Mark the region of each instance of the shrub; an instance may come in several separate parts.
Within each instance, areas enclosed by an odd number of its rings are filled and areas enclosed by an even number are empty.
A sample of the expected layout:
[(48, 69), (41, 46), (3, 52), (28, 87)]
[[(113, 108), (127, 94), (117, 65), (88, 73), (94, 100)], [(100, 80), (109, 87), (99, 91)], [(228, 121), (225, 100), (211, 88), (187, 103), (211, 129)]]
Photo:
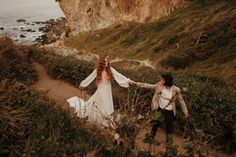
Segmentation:
[(23, 52), (24, 47), (14, 45), (11, 39), (6, 37), (2, 37), (1, 39), (0, 37), (0, 72), (0, 80), (5, 78), (16, 79), (16, 80), (24, 82), (26, 84), (31, 84), (37, 79), (37, 75), (35, 70), (32, 68), (30, 59), (29, 58), (28, 54)]
[(186, 67), (190, 64), (191, 64), (192, 59), (188, 57), (180, 57), (169, 55), (171, 56), (166, 57), (165, 59), (161, 60), (161, 64), (162, 66), (173, 67), (175, 69), (181, 69)]

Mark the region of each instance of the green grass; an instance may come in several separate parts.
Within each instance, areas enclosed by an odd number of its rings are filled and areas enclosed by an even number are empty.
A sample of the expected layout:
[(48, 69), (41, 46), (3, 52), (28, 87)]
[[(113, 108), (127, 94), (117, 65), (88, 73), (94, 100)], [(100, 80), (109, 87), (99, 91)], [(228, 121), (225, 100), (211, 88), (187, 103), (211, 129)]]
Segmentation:
[(5, 38), (0, 38), (0, 44), (1, 42), (0, 49), (0, 53), (1, 51), (0, 58), (0, 80), (8, 78), (9, 79), (15, 79), (24, 83), (27, 85), (29, 85), (33, 83), (37, 78), (37, 76), (36, 71), (32, 68), (31, 64), (30, 55), (29, 57), (27, 53), (24, 53), (24, 47), (20, 46), (15, 46), (12, 41), (11, 39), (4, 37)]
[[(124, 140), (124, 145), (118, 145), (109, 137), (105, 138), (100, 135), (100, 130), (94, 127), (85, 127), (84, 122), (76, 118), (70, 117), (69, 112), (57, 106), (53, 101), (49, 100), (44, 96), (32, 90), (27, 86), (38, 80), (34, 73), (26, 73), (24, 80), (18, 79), (18, 75), (4, 75), (0, 82), (0, 113), (0, 123), (2, 127), (0, 129), (1, 137), (0, 150), (1, 155), (12, 156), (84, 156), (90, 154), (96, 154), (96, 156), (113, 156), (117, 155), (124, 156), (135, 156), (133, 148), (136, 132), (135, 123), (143, 124), (139, 122), (132, 123), (129, 119), (124, 119), (117, 131), (120, 133)], [(235, 141), (231, 138), (235, 136), (235, 123), (234, 118), (236, 114), (235, 105), (235, 90), (230, 88), (220, 79), (187, 73), (173, 72), (175, 79), (175, 84), (185, 88), (183, 95), (189, 108), (190, 118), (188, 121), (184, 121), (181, 113), (177, 113), (177, 120), (175, 126), (175, 132), (180, 135), (191, 138), (199, 142), (206, 142), (210, 137), (214, 137), (207, 143), (214, 148), (220, 148), (228, 152), (233, 152), (235, 149)], [(90, 73), (94, 67), (94, 64), (80, 61), (71, 57), (66, 58), (55, 54), (30, 47), (22, 47), (17, 49), (11, 45), (4, 47), (13, 49), (15, 59), (28, 60), (27, 65), (33, 69), (31, 62), (33, 60), (38, 61), (46, 67), (52, 77), (64, 79), (74, 85), (76, 85)], [(145, 119), (149, 119), (150, 104), (153, 93), (151, 90), (134, 88), (128, 90), (121, 88), (113, 81), (113, 94), (115, 110), (132, 117), (140, 114), (145, 115)], [(153, 83), (157, 82), (157, 76), (163, 72), (144, 67), (134, 70), (116, 69), (133, 80)], [(96, 85), (88, 90), (93, 93)], [(5, 56), (1, 56), (1, 61), (6, 59)], [(7, 67), (6, 62), (2, 66)], [(20, 69), (16, 67), (16, 72)]]
[[(116, 144), (113, 144), (112, 138), (108, 136), (105, 139), (101, 132), (96, 126), (90, 126), (90, 127), (76, 117), (72, 118), (69, 114), (69, 112), (59, 107), (53, 102), (27, 87), (23, 84), (19, 82), (13, 82), (9, 80), (6, 82), (0, 82), (1, 92), (5, 91), (0, 98), (1, 104), (0, 109), (0, 122), (1, 126), (0, 131), (1, 135), (0, 148), (0, 156), (7, 156), (85, 156), (89, 153), (93, 152), (98, 156), (103, 156), (107, 154), (115, 155), (119, 154)], [(126, 154), (128, 147), (119, 146), (119, 151)], [(131, 155), (132, 151), (130, 151)]]
[[(209, 68), (204, 68), (206, 63), (216, 68), (228, 64), (229, 67), (232, 61), (236, 59), (235, 53), (236, 49), (235, 45), (236, 41), (236, 18), (236, 6), (234, 1), (191, 1), (187, 7), (178, 10), (171, 15), (154, 22), (142, 24), (134, 23), (119, 25), (93, 32), (88, 32), (84, 34), (67, 39), (65, 43), (68, 46), (76, 48), (79, 50), (84, 50), (101, 55), (106, 54), (110, 54), (110, 56), (123, 58), (146, 59), (150, 60), (159, 68), (172, 68), (177, 70), (186, 69), (190, 71), (198, 71), (196, 72), (208, 71)], [(224, 77), (224, 70), (228, 68), (226, 67), (217, 72), (222, 78), (229, 82), (233, 82)], [(235, 71), (231, 71), (231, 76), (235, 76)], [(205, 74), (212, 74), (209, 72), (205, 72)], [(174, 63), (172, 62), (174, 58)]]
[[(69, 116), (68, 112), (59, 107), (55, 103), (28, 87), (37, 80), (36, 70), (32, 66), (32, 60), (36, 60), (45, 66), (52, 77), (56, 79), (63, 79), (76, 86), (94, 70), (94, 63), (79, 61), (71, 57), (62, 57), (46, 51), (36, 49), (32, 47), (16, 46), (8, 38), (0, 38), (0, 44), (0, 117), (0, 155), (11, 156), (82, 156), (94, 154), (98, 156), (134, 156), (132, 147), (136, 131), (133, 123), (125, 121), (119, 131), (126, 140), (123, 146), (117, 146), (110, 137), (99, 136), (100, 130), (93, 127), (84, 127), (84, 122)], [(235, 2), (230, 1), (210, 2), (205, 1), (200, 4), (194, 1), (187, 7), (174, 13), (173, 15), (151, 23), (143, 24), (132, 23), (126, 26), (120, 25), (69, 39), (65, 43), (80, 50), (86, 50), (100, 54), (109, 53), (114, 56), (118, 56), (130, 58), (148, 58), (155, 62), (157, 58), (159, 62), (155, 64), (179, 69), (196, 67), (201, 70), (199, 63), (204, 63), (208, 68), (233, 62), (235, 58)], [(235, 152), (235, 141), (236, 93), (235, 89), (228, 87), (224, 81), (218, 78), (198, 75), (184, 71), (171, 71), (175, 79), (175, 84), (183, 89), (183, 95), (189, 108), (190, 116), (188, 121), (183, 120), (183, 115), (178, 112), (175, 127), (175, 133), (190, 138), (194, 141), (206, 142), (214, 148), (219, 148), (227, 152)], [(133, 88), (128, 90), (121, 88), (113, 81), (113, 97), (116, 111), (134, 116), (142, 113), (148, 120), (153, 90)], [(157, 82), (157, 76), (164, 71), (142, 68), (133, 70), (115, 69), (134, 80), (151, 83)], [(87, 89), (91, 95), (96, 89), (95, 83)], [(202, 31), (202, 38), (196, 43)], [(221, 72), (216, 71), (217, 76)]]
[[(64, 60), (56, 60), (55, 56), (50, 57), (51, 60), (48, 60), (46, 53), (35, 55), (38, 51), (34, 49), (23, 46), (15, 46), (9, 38), (0, 38), (0, 57), (1, 69), (5, 71), (1, 71), (0, 88), (0, 135), (0, 156), (22, 156), (27, 157), (36, 156), (85, 156), (91, 154), (99, 156), (133, 156), (133, 151), (127, 146), (119, 146), (115, 144), (113, 138), (108, 135), (104, 139), (104, 135), (101, 135), (101, 130), (95, 126), (85, 125), (85, 121), (71, 116), (67, 110), (61, 108), (59, 105), (45, 97), (44, 94), (35, 91), (28, 86), (32, 85), (37, 79), (37, 74), (32, 64), (32, 60), (40, 56), (40, 61), (43, 62), (56, 61), (57, 66), (48, 68), (52, 70), (51, 72), (64, 74), (60, 78), (69, 78), (75, 82), (78, 81), (71, 75), (74, 73), (64, 73), (67, 70), (71, 70), (72, 66), (67, 69), (64, 64), (59, 64)], [(74, 67), (76, 71), (84, 67), (76, 63), (78, 65)], [(75, 74), (75, 76), (79, 76), (82, 74)], [(51, 65), (51, 62), (46, 65)]]
[[(178, 111), (175, 131), (176, 133), (186, 137), (190, 137), (194, 140), (198, 140), (204, 142), (208, 140), (209, 145), (220, 148), (228, 152), (232, 152), (235, 148), (235, 141), (232, 140), (235, 135), (235, 123), (234, 118), (236, 115), (236, 91), (228, 87), (223, 80), (218, 78), (199, 75), (183, 72), (172, 72), (175, 79), (175, 84), (185, 90), (182, 93), (187, 103), (190, 114), (190, 120), (185, 121), (182, 114)], [(150, 105), (153, 94), (153, 90), (134, 88), (128, 89), (120, 88), (113, 80), (112, 86), (114, 103), (116, 111), (133, 116), (140, 114), (145, 115), (149, 114), (150, 110)], [(75, 73), (81, 73), (81, 70), (76, 68), (76, 63), (78, 67), (81, 62), (76, 59), (70, 59), (69, 62), (72, 66), (68, 67), (68, 59), (58, 55), (56, 58), (52, 53), (52, 59), (48, 54), (48, 58), (52, 62), (42, 63), (51, 71), (53, 71), (53, 77), (57, 77), (68, 73), (71, 71), (75, 71)], [(158, 82), (157, 78), (163, 71), (154, 70), (146, 67), (130, 70), (119, 69), (119, 68), (114, 67), (120, 72), (135, 81), (154, 83)], [(79, 75), (76, 77), (67, 75), (64, 79), (74, 84), (75, 80), (81, 80), (85, 76)], [(90, 64), (83, 64), (83, 66), (87, 67), (89, 72), (95, 67)], [(94, 84), (93, 87), (86, 89), (92, 94), (95, 90)], [(51, 67), (57, 67), (58, 64), (62, 70), (59, 73), (57, 69), (51, 69)], [(34, 59), (42, 58), (40, 55)], [(38, 53), (43, 56), (43, 53)], [(210, 141), (209, 138), (213, 138)]]

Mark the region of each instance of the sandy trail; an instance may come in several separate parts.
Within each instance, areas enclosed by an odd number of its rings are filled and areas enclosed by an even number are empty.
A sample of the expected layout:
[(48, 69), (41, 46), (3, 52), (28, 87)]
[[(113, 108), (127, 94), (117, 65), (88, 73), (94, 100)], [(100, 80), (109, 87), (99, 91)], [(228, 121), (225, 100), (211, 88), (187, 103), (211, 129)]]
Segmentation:
[[(41, 47), (51, 51), (52, 51), (56, 54), (64, 56), (69, 56), (79, 59), (77, 60), (95, 61), (98, 59), (99, 59), (99, 55), (85, 50), (81, 50), (79, 51), (75, 48), (65, 46), (63, 40), (58, 40), (60, 41), (46, 45), (44, 45)], [(116, 57), (110, 60), (110, 63), (123, 65), (125, 67), (129, 69), (133, 69), (135, 68), (144, 66), (145, 67), (149, 67), (153, 69), (155, 69), (155, 67), (151, 61), (147, 59), (143, 60), (135, 59), (128, 59)]]
[[(158, 129), (157, 133), (155, 137), (155, 141), (159, 142), (161, 144), (159, 145), (151, 145), (143, 142), (144, 138), (145, 138), (145, 134), (150, 132), (151, 126), (150, 124), (146, 123), (142, 126), (146, 126), (140, 129), (136, 138), (135, 142), (137, 150), (144, 150), (153, 152), (156, 156), (157, 155), (161, 152), (164, 152), (166, 149), (166, 144), (165, 146), (166, 138), (165, 131), (161, 129)], [(183, 143), (190, 142), (186, 140), (179, 137), (175, 135), (173, 137), (173, 145), (177, 145), (181, 147), (180, 148), (179, 150), (184, 151), (182, 147)]]
[(65, 81), (52, 79), (47, 73), (46, 69), (41, 65), (39, 63), (35, 63), (32, 65), (34, 65), (38, 73), (38, 80), (32, 87), (36, 90), (40, 92), (45, 93), (47, 97), (53, 100), (58, 104), (65, 109), (68, 109), (72, 112), (70, 113), (74, 113), (74, 112), (73, 108), (71, 108), (66, 100), (70, 98), (70, 97), (77, 96), (87, 99), (88, 95), (85, 94), (85, 92), (77, 88), (66, 82)]

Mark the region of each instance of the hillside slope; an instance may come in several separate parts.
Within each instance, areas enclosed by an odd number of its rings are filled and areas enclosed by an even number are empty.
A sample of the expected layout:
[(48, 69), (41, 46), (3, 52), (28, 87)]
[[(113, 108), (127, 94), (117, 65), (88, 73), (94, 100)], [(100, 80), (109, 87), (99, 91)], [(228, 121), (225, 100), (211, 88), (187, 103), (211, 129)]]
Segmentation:
[(124, 21), (140, 22), (143, 23), (148, 22), (159, 19), (162, 17), (167, 16), (172, 12), (178, 8), (182, 7), (185, 3), (186, 0), (60, 0), (59, 4), (64, 13), (67, 18), (69, 26), (73, 34), (77, 34), (81, 32), (100, 29), (105, 28), (113, 24), (117, 23), (121, 23)]
[[(144, 134), (143, 129), (148, 129), (150, 126), (146, 120), (150, 120), (150, 105), (153, 92), (147, 89), (130, 88), (128, 89), (120, 88), (116, 83), (112, 83), (113, 96), (115, 111), (121, 113), (122, 117), (117, 120), (119, 125), (115, 132), (119, 133), (123, 144), (119, 144), (110, 136), (104, 131), (92, 126), (85, 124), (85, 121), (72, 116), (68, 110), (63, 110), (68, 107), (64, 100), (73, 95), (80, 95), (80, 91), (74, 87), (91, 73), (94, 68), (93, 63), (82, 61), (70, 56), (65, 57), (57, 54), (30, 46), (14, 45), (12, 40), (8, 38), (0, 38), (0, 120), (1, 127), (0, 132), (2, 136), (0, 142), (0, 156), (99, 156), (122, 156), (131, 157), (140, 156), (150, 156), (153, 150), (159, 154), (158, 156), (192, 156), (194, 152), (202, 156), (211, 156), (210, 147), (235, 155), (235, 122), (234, 117), (236, 117), (235, 96), (236, 92), (227, 86), (220, 80), (181, 72), (173, 73), (176, 85), (183, 88), (183, 95), (188, 105), (190, 116), (188, 120), (183, 119), (182, 114), (178, 113), (176, 116), (176, 121), (175, 134), (185, 138), (191, 139), (191, 145), (186, 145), (186, 141), (180, 142), (183, 146), (186, 152), (181, 151), (178, 146), (169, 147), (167, 152), (159, 152), (159, 148), (163, 148), (164, 144), (160, 134), (158, 134), (158, 141), (162, 143), (159, 147), (138, 151), (136, 146), (142, 149), (144, 145), (142, 141)], [(147, 67), (131, 70), (117, 69), (123, 74), (138, 81), (153, 83), (161, 72)], [(92, 94), (95, 90), (95, 83), (85, 90)], [(36, 61), (44, 66), (47, 69), (42, 69), (41, 65), (31, 61)], [(212, 154), (212, 156), (223, 156), (221, 155), (216, 155)], [(35, 89), (41, 91), (36, 93)]]
[(112, 56), (118, 56), (122, 58), (148, 59), (151, 60), (152, 64), (159, 68), (164, 69), (186, 70), (206, 74), (212, 76), (218, 76), (226, 80), (230, 85), (234, 85), (236, 81), (236, 13), (236, 3), (232, 1), (228, 1), (214, 2), (215, 1), (205, 2), (193, 1), (186, 7), (175, 12), (171, 15), (154, 22), (142, 24), (138, 23), (127, 23), (120, 25), (115, 25), (105, 29), (92, 32), (89, 32), (72, 37), (65, 41), (66, 46), (77, 48), (77, 49), (98, 54), (108, 54)]

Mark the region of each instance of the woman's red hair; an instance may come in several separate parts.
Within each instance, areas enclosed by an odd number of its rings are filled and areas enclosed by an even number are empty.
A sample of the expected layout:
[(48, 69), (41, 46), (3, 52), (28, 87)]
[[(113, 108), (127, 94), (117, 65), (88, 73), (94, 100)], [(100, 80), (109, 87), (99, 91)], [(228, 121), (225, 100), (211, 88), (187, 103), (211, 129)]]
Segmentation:
[(97, 86), (101, 81), (102, 77), (102, 72), (105, 70), (107, 74), (109, 80), (112, 81), (112, 77), (113, 78), (109, 62), (108, 61), (108, 65), (106, 68), (106, 57), (101, 57), (98, 62), (97, 67), (97, 73), (96, 82)]

